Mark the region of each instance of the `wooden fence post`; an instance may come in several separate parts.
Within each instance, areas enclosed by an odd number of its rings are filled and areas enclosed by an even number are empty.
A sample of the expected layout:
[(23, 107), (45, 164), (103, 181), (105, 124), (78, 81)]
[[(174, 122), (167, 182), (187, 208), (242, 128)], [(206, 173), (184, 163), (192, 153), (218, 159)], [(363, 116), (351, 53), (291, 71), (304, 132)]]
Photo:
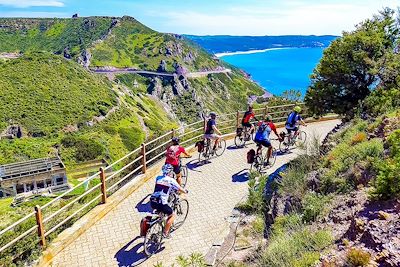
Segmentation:
[(102, 166), (100, 169), (100, 176), (101, 186), (102, 198), (102, 202), (104, 205), (107, 201), (107, 197), (106, 182), (105, 172)]
[(175, 129), (172, 129), (171, 132), (171, 138), (175, 137)]
[(146, 173), (147, 168), (146, 167), (146, 146), (147, 145), (143, 144), (141, 146), (142, 163), (142, 173)]
[(38, 228), (38, 235), (40, 239), (40, 245), (43, 247), (47, 246), (46, 245), (46, 241), (45, 236), (43, 223), (42, 212), (40, 206), (36, 205), (35, 208), (36, 221)]
[(241, 112), (237, 111), (236, 118), (236, 128), (239, 128), (239, 119), (240, 113)]
[(266, 106), (264, 110), (264, 119), (265, 121), (268, 111), (268, 106)]
[(204, 116), (203, 125), (203, 130), (205, 131), (206, 130), (207, 122), (206, 118)]

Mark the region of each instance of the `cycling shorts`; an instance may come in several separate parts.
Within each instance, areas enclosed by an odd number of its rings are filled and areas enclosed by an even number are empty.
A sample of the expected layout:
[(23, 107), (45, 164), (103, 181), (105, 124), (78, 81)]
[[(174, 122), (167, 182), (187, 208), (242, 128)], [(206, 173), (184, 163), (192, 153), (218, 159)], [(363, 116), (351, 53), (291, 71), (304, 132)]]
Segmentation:
[(271, 147), (271, 144), (269, 140), (255, 140), (255, 143), (259, 145), (261, 145), (265, 147)]
[(177, 165), (171, 165), (173, 166), (173, 170), (175, 174), (180, 174), (181, 172), (181, 165), (179, 164)]
[(169, 216), (172, 215), (173, 211), (171, 207), (169, 205), (156, 202), (157, 201), (150, 201), (151, 208), (163, 213)]
[(252, 126), (253, 125), (249, 122), (245, 123), (246, 122), (242, 122), (242, 126), (245, 127), (251, 128)]

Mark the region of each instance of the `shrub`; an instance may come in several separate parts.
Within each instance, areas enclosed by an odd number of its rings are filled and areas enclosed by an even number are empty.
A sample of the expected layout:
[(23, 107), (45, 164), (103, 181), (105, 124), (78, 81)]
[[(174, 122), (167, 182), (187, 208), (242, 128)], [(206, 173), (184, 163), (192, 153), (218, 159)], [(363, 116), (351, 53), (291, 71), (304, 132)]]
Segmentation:
[(61, 142), (64, 147), (69, 148), (73, 147), (75, 151), (75, 158), (78, 162), (82, 162), (95, 159), (102, 155), (104, 151), (104, 147), (98, 142), (96, 140), (90, 139), (84, 137), (73, 135), (69, 136), (67, 136), (63, 138)]
[(348, 264), (353, 267), (363, 266), (367, 266), (371, 259), (371, 255), (367, 252), (357, 248), (352, 248), (347, 252), (346, 259)]
[(314, 266), (318, 260), (321, 251), (332, 243), (333, 239), (330, 233), (326, 231), (320, 231), (312, 232), (307, 229), (301, 229), (294, 232), (288, 231), (281, 233), (274, 232), (269, 241), (268, 246), (262, 255), (261, 262), (261, 266), (296, 266), (301, 267), (310, 266)]
[(323, 212), (329, 202), (330, 198), (327, 196), (321, 195), (314, 192), (310, 192), (303, 198), (302, 202), (303, 210), (302, 212), (304, 221), (307, 222), (315, 221), (319, 215)]
[(382, 160), (375, 164), (378, 174), (376, 178), (373, 183), (374, 187), (371, 193), (372, 196), (381, 199), (390, 199), (395, 197), (400, 196), (400, 161), (395, 159), (389, 159), (387, 160)]
[(124, 127), (119, 129), (119, 134), (125, 146), (128, 150), (133, 150), (139, 147), (144, 140), (144, 135), (140, 129), (136, 127), (133, 127), (127, 128)]
[(351, 140), (351, 144), (353, 145), (363, 142), (367, 140), (367, 134), (364, 132), (360, 132), (353, 136), (353, 138)]

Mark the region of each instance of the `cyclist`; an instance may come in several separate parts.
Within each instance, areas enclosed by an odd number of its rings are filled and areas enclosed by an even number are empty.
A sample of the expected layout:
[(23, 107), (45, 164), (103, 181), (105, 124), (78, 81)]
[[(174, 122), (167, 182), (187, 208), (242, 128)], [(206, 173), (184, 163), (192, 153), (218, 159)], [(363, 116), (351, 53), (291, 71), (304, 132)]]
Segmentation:
[(207, 122), (205, 131), (204, 138), (207, 139), (215, 140), (213, 148), (213, 152), (215, 151), (218, 143), (221, 138), (222, 134), (218, 129), (216, 125), (216, 119), (217, 115), (215, 112), (211, 112), (210, 114), (210, 118)]
[(176, 179), (179, 185), (182, 185), (181, 172), (181, 163), (179, 159), (181, 154), (183, 153), (186, 157), (191, 157), (185, 150), (185, 148), (179, 145), (179, 138), (175, 137), (173, 137), (171, 141), (173, 144), (169, 146), (166, 151), (166, 159), (165, 164), (169, 164), (172, 165), (174, 173), (176, 174)]
[(253, 107), (251, 106), (249, 106), (247, 111), (245, 113), (242, 120), (242, 126), (247, 128), (250, 129), (250, 133), (253, 133), (254, 129), (254, 127), (250, 122), (251, 119), (253, 118), (258, 121), (253, 111)]
[(184, 193), (188, 193), (188, 191), (183, 188), (178, 184), (176, 180), (172, 178), (173, 166), (169, 164), (165, 164), (162, 169), (162, 175), (156, 178), (156, 183), (154, 191), (150, 198), (150, 203), (151, 207), (159, 212), (161, 212), (168, 216), (166, 222), (163, 234), (164, 238), (171, 238), (170, 231), (171, 227), (175, 219), (175, 215), (169, 201), (170, 196), (173, 191), (176, 191)]
[(269, 165), (269, 160), (271, 156), (272, 152), (272, 146), (270, 140), (270, 134), (272, 130), (278, 138), (280, 140), (282, 139), (281, 138), (277, 132), (276, 127), (272, 121), (272, 117), (269, 115), (266, 117), (264, 121), (259, 122), (258, 127), (259, 127), (255, 136), (255, 140), (254, 140), (258, 147), (257, 149), (257, 153), (258, 155), (261, 151), (262, 147), (263, 146), (268, 148), (267, 156), (267, 160), (264, 165)]
[(303, 119), (299, 113), (301, 112), (301, 107), (297, 106), (296, 105), (293, 109), (293, 111), (289, 114), (286, 122), (285, 127), (288, 133), (288, 139), (289, 143), (290, 143), (292, 135), (292, 132), (294, 132), (294, 135), (297, 134), (298, 128), (299, 130), (298, 125), (299, 123), (304, 126), (306, 126), (306, 125)]

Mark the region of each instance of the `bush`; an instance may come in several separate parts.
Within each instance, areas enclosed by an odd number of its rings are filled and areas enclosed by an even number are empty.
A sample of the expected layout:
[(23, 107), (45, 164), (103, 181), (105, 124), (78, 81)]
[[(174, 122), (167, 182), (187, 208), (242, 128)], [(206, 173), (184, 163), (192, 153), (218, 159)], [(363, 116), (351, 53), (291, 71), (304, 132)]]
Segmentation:
[(321, 195), (314, 192), (310, 192), (303, 198), (302, 202), (303, 210), (302, 212), (304, 221), (307, 222), (315, 221), (319, 215), (323, 212), (329, 202), (330, 198), (327, 196)]
[(352, 248), (347, 252), (346, 259), (348, 264), (353, 267), (363, 266), (367, 266), (369, 263), (371, 259), (371, 255), (367, 252), (362, 250), (363, 249)]
[(140, 129), (136, 127), (133, 127), (127, 128), (124, 127), (119, 129), (119, 134), (125, 146), (128, 150), (133, 150), (139, 147), (144, 140), (144, 135)]
[(64, 137), (61, 142), (64, 147), (69, 148), (73, 147), (75, 150), (75, 158), (78, 162), (82, 162), (95, 159), (102, 155), (104, 151), (104, 147), (98, 142), (92, 139), (90, 139), (83, 137), (72, 135), (70, 136)]

